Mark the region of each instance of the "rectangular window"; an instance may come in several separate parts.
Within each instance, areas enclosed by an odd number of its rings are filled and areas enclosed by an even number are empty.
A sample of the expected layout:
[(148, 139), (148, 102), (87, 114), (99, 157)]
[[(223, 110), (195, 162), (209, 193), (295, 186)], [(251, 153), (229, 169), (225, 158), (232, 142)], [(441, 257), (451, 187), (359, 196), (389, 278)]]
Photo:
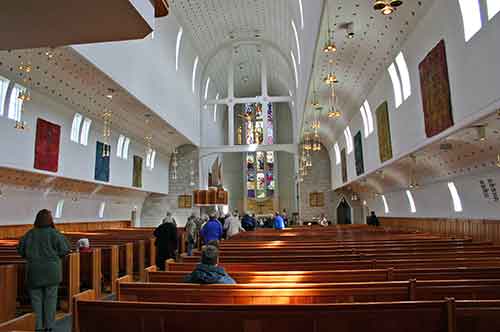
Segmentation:
[(79, 142), (80, 132), (81, 124), (82, 120), (82, 116), (78, 113), (76, 113), (73, 119), (71, 131), (70, 138), (71, 141), (77, 143)]
[(62, 215), (64, 204), (64, 200), (59, 200), (57, 204), (56, 209), (54, 216), (54, 218), (56, 218), (58, 219), (62, 217)]
[(88, 118), (85, 118), (83, 123), (80, 138), (80, 144), (86, 146), (88, 145), (88, 141), (91, 123), (92, 123), (92, 120)]
[(101, 219), (105, 218), (104, 217), (104, 213), (106, 204), (103, 200), (103, 202), (101, 202), (99, 207), (98, 216)]
[(406, 190), (406, 196), (407, 196), (410, 207), (411, 214), (412, 213), (416, 213), (416, 208), (414, 200), (412, 194), (409, 190)]
[(9, 104), (8, 114), (8, 118), (17, 121), (21, 121), (21, 115), (23, 103), (23, 100), (19, 98), (22, 94), (26, 92), (26, 88), (18, 84), (15, 84), (11, 92)]
[(341, 156), (340, 149), (338, 143), (335, 143), (334, 148), (336, 161), (336, 165), (340, 165), (341, 161)]
[(402, 52), (401, 52), (397, 55), (396, 60), (396, 62), (399, 72), (401, 79), (403, 94), (403, 99), (406, 100), (411, 94), (411, 85), (409, 73), (406, 61)]
[(365, 100), (363, 105), (365, 110), (367, 119), (368, 127), (368, 132), (369, 134), (373, 133), (374, 130), (373, 119), (370, 106), (367, 100)]
[(453, 182), (448, 182), (448, 186), (453, 203), (455, 213), (456, 212), (462, 212), (463, 210), (461, 200), (455, 185)]
[(117, 147), (117, 156), (118, 158), (122, 158), (123, 148), (124, 143), (125, 139), (126, 138), (122, 135), (120, 135), (118, 140)]
[(500, 1), (498, 0), (487, 0), (487, 6), (488, 16), (488, 20), (491, 20), (500, 10)]
[(368, 137), (369, 133), (367, 118), (364, 106), (363, 105), (360, 107), (360, 111), (362, 118), (365, 137), (366, 138)]
[(460, 8), (463, 20), (464, 33), (465, 41), (468, 41), (481, 29), (482, 25), (480, 7), (479, 0), (459, 0)]
[(3, 116), (4, 112), (4, 110), (5, 100), (7, 96), (7, 92), (10, 82), (9, 80), (1, 76), (0, 77), (0, 116)]
[(347, 153), (350, 154), (353, 150), (353, 144), (352, 135), (349, 126), (347, 126), (344, 131), (345, 141), (346, 139)]
[(395, 107), (398, 108), (402, 103), (402, 93), (401, 86), (397, 72), (397, 71), (395, 66), (393, 62), (389, 67), (388, 70), (392, 83), (394, 92), (395, 100)]
[(124, 160), (128, 160), (129, 148), (130, 143), (130, 139), (127, 137), (126, 136), (123, 147), (122, 157)]
[(390, 212), (387, 200), (385, 196), (385, 195), (380, 196), (382, 197), (382, 199), (384, 206), (384, 210), (386, 214), (390, 213)]

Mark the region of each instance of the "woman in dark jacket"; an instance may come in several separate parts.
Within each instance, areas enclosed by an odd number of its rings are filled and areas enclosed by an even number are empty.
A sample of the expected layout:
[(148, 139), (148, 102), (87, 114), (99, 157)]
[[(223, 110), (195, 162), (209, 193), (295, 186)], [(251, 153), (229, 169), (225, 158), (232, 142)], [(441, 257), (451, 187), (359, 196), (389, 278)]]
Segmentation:
[(64, 236), (56, 230), (54, 224), (51, 212), (45, 209), (38, 212), (34, 223), (34, 227), (30, 230), (19, 240), (18, 251), (21, 256), (27, 260), (27, 283), (29, 290), (32, 306), (36, 316), (36, 331), (53, 331), (56, 312), (58, 286), (62, 280), (62, 273), (61, 258), (67, 255), (70, 251), (70, 247), (68, 242)]
[(165, 269), (165, 260), (170, 259), (175, 259), (176, 255), (177, 245), (177, 229), (175, 219), (172, 217), (170, 212), (168, 212), (166, 218), (164, 218), (162, 224), (155, 229), (154, 234), (156, 238), (155, 244), (157, 248), (156, 264), (159, 270), (164, 271)]

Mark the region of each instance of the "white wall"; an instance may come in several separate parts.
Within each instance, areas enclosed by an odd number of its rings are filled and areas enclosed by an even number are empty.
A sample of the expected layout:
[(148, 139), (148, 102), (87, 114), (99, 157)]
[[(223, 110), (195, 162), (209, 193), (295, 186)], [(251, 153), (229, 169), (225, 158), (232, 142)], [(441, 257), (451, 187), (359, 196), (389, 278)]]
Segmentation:
[(407, 197), (405, 191), (386, 193), (385, 196), (388, 202), (390, 212), (386, 215), (381, 197), (364, 197), (367, 201), (369, 208), (381, 216), (396, 217), (418, 217), (422, 218), (427, 217), (450, 218), (462, 219), (469, 218), (481, 218), (498, 220), (500, 212), (500, 202), (484, 199), (479, 180), (493, 179), (499, 186), (500, 182), (500, 174), (496, 172), (483, 174), (479, 176), (468, 176), (452, 179), (460, 196), (463, 208), (463, 212), (455, 212), (453, 206), (452, 199), (448, 188), (447, 181), (429, 185), (417, 190), (411, 190), (415, 203), (417, 213), (411, 213)]
[[(418, 65), (441, 39), (445, 40), (450, 83), (453, 118), (457, 128), (479, 116), (495, 110), (500, 106), (498, 91), (500, 84), (500, 41), (500, 14), (488, 22), (484, 19), (482, 30), (466, 43), (464, 39), (462, 19), (457, 0), (437, 0), (404, 43), (402, 49), (409, 67), (412, 90), (412, 95), (396, 111), (392, 85), (389, 75), (386, 70), (367, 98), (372, 110), (374, 121), (376, 121), (376, 109), (383, 101), (388, 100), (394, 160), (414, 150), (428, 141), (425, 132)], [(374, 124), (375, 132), (363, 141), (365, 172), (371, 172), (380, 167), (377, 130), (376, 122)], [(358, 110), (349, 124), (353, 135), (363, 127), (359, 111)], [(349, 181), (356, 179), (353, 153), (348, 156), (348, 171)], [(333, 188), (341, 187), (340, 165), (332, 164), (334, 168), (332, 173), (337, 174), (333, 179)], [(342, 133), (338, 133), (338, 141), (341, 148), (346, 144)]]
[[(128, 160), (123, 160), (116, 157), (116, 146), (119, 133), (113, 131), (111, 139), (110, 180), (109, 185), (132, 188), (133, 160), (134, 155), (140, 156), (144, 159), (143, 178), (143, 188), (139, 190), (135, 189), (137, 194), (133, 196), (124, 196), (118, 200), (97, 194), (94, 198), (83, 197), (77, 202), (72, 202), (71, 198), (80, 196), (70, 193), (52, 193), (46, 197), (35, 188), (27, 188), (20, 192), (17, 188), (0, 186), (4, 194), (0, 200), (0, 205), (2, 212), (0, 216), (0, 223), (33, 223), (34, 212), (41, 208), (48, 208), (54, 210), (58, 200), (65, 198), (65, 206), (62, 221), (76, 221), (97, 220), (97, 213), (100, 202), (104, 200), (108, 202), (105, 211), (105, 219), (109, 220), (113, 219), (117, 220), (130, 219), (131, 212), (135, 205), (139, 213), (146, 193), (140, 193), (148, 191), (162, 193), (168, 193), (168, 157), (157, 153), (155, 167), (152, 171), (145, 168), (145, 147), (135, 141), (131, 141)], [(101, 141), (102, 125), (93, 119), (89, 137), (88, 145), (84, 146), (70, 141), (70, 133), (74, 114), (76, 110), (69, 106), (56, 101), (50, 97), (32, 90), (32, 100), (24, 105), (23, 120), (27, 122), (28, 129), (21, 131), (14, 128), (15, 122), (5, 115), (0, 118), (0, 132), (2, 133), (0, 143), (0, 167), (8, 167), (30, 171), (41, 172), (34, 169), (34, 158), (36, 127), (37, 118), (41, 118), (61, 126), (59, 169), (57, 173), (46, 173), (64, 177), (98, 183), (94, 178), (95, 173), (96, 141)]]
[(151, 35), (141, 40), (72, 46), (73, 48), (107, 75), (133, 95), (146, 106), (159, 115), (194, 144), (199, 145), (200, 141), (200, 97), (202, 58), (198, 66), (197, 74), (196, 91), (192, 94), (192, 73), (196, 52), (193, 47), (188, 32), (184, 30), (181, 46), (179, 66), (179, 72), (175, 68), (175, 60), (176, 42), (179, 24), (172, 12), (167, 18), (155, 19), (156, 26), (153, 39)]

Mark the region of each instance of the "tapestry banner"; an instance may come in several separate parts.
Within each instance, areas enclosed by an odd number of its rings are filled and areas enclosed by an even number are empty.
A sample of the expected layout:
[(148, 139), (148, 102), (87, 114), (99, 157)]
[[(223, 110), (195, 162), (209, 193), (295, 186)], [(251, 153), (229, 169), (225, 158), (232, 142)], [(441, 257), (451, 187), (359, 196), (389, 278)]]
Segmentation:
[(423, 108), (425, 123), (425, 128), (427, 137), (431, 137), (436, 135), (454, 125), (453, 124), (451, 101), (449, 80), (444, 39), (437, 44), (437, 45), (424, 59), (419, 65), (421, 87)]
[(387, 100), (378, 107), (376, 111), (377, 123), (378, 136), (379, 146), (379, 152), (380, 160), (382, 163), (389, 160), (393, 157), (391, 136), (389, 115), (388, 110), (388, 105)]
[(36, 132), (35, 149), (34, 168), (47, 171), (56, 172), (58, 171), (59, 148), (60, 144), (60, 126), (38, 118)]

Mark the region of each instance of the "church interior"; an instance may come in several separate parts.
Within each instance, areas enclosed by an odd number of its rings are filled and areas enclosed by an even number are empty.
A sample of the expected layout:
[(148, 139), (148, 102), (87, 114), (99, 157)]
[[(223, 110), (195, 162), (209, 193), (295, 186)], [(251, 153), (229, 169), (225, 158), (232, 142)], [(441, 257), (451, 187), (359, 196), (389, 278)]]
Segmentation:
[[(94, 0), (69, 2), (21, 1), (2, 4), (0, 29), (0, 332), (52, 331), (61, 332), (167, 331), (232, 332), (331, 331), (500, 332), (500, 201), (496, 186), (500, 173), (500, 0)], [(233, 282), (186, 282), (205, 264)]]

